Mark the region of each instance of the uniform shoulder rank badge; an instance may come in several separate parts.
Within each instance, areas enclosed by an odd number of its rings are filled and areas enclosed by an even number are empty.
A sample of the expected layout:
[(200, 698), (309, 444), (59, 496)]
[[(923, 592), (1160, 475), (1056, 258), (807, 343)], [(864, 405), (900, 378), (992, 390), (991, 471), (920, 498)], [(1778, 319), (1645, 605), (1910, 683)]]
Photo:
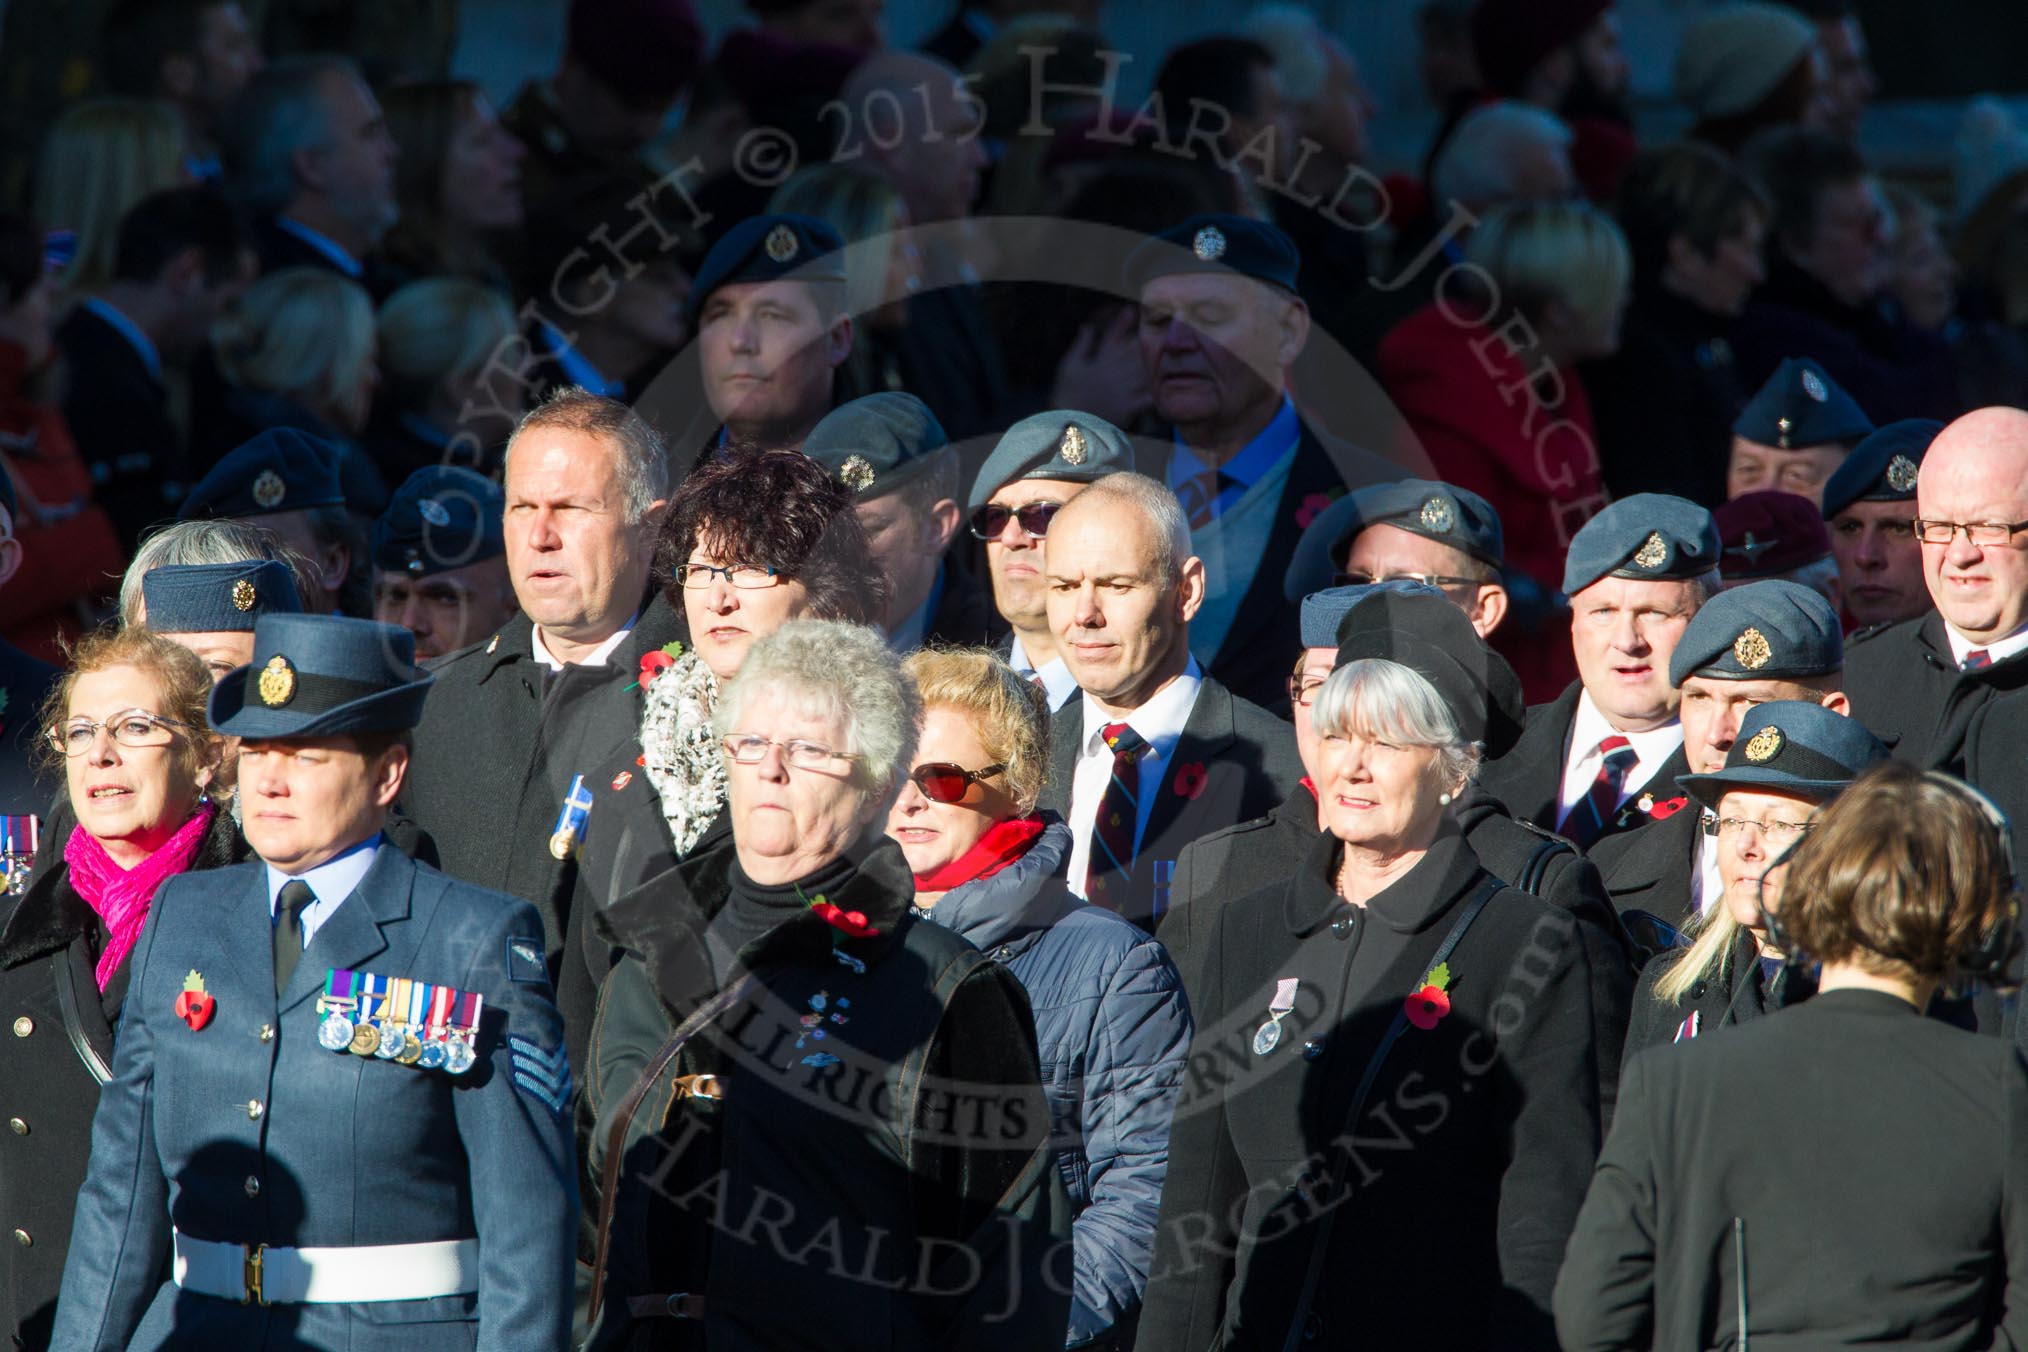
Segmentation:
[(567, 1110), (573, 1087), (567, 1052), (564, 1047), (545, 1048), (537, 1041), (511, 1033), (507, 1039), (514, 1081), (518, 1088), (560, 1116)]
[(476, 1062), (476, 1046), (484, 997), (433, 983), (332, 968), (317, 1003), (319, 1044), (327, 1050), (457, 1075), (468, 1073)]

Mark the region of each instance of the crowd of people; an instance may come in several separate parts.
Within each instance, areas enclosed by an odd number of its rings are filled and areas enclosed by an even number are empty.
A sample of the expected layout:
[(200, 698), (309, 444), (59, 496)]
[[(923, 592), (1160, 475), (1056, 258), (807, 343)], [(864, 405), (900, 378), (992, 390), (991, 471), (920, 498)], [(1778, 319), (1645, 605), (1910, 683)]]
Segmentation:
[(0, 503), (0, 1220), (0, 1320), (16, 1348), (1013, 1348), (1995, 1346), (2028, 1342), (2028, 1085), (2015, 857), (2028, 804), (2028, 137), (1991, 101), (1967, 111), (1947, 202), (1880, 173), (1860, 147), (1873, 82), (1860, 20), (1842, 0), (1722, 0), (1691, 15), (1669, 74), (1688, 132), (1644, 145), (1613, 0), (1429, 0), (1417, 15), (1437, 133), (1414, 172), (1378, 172), (1356, 38), (1278, 4), (1164, 54), (1136, 105), (1094, 7), (970, 0), (917, 52), (887, 46), (878, 0), (769, 0), (713, 44), (688, 0), (567, 0), (557, 65), (498, 111), (448, 64), (461, 6), (98, 0), (97, 44), (1, 187)]

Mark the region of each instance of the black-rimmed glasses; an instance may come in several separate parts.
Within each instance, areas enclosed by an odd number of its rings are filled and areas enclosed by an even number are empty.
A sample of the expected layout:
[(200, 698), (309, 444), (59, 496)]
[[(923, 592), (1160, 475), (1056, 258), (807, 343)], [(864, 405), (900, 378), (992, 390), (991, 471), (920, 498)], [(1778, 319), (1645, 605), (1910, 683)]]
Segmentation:
[(1023, 532), (1031, 538), (1041, 538), (1045, 536), (1052, 518), (1063, 504), (1059, 502), (1041, 501), (1011, 507), (991, 503), (981, 507), (971, 515), (970, 530), (976, 538), (987, 541), (995, 540), (1001, 536), (1010, 519), (1018, 520)]
[(759, 589), (773, 586), (783, 579), (775, 568), (756, 565), (736, 565), (720, 566), (698, 563), (684, 563), (676, 567), (675, 573), (680, 586), (687, 589), (702, 589), (709, 586), (714, 576), (723, 576), (731, 587), (741, 589)]

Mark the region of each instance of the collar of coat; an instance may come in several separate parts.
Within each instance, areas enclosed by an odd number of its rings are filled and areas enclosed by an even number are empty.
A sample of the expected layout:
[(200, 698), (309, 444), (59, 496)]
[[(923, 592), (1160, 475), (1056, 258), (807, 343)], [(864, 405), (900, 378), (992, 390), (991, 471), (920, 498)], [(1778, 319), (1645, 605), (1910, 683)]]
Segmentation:
[[(1415, 865), (1366, 903), (1365, 914), (1397, 933), (1417, 933), (1439, 920), (1485, 871), (1454, 827), (1448, 826)], [(1284, 918), (1292, 934), (1305, 937), (1343, 915), (1347, 904), (1334, 888), (1342, 843), (1328, 831), (1320, 833), (1285, 892)]]
[[(684, 622), (658, 589), (651, 589), (644, 601), (637, 620), (628, 637), (607, 660), (613, 670), (624, 670), (632, 680), (639, 654), (688, 637)], [(525, 613), (518, 612), (483, 642), (427, 664), (434, 670), (468, 656), (482, 663), (475, 678), (482, 684), (501, 669), (522, 662), (537, 664), (532, 649), (533, 623)]]

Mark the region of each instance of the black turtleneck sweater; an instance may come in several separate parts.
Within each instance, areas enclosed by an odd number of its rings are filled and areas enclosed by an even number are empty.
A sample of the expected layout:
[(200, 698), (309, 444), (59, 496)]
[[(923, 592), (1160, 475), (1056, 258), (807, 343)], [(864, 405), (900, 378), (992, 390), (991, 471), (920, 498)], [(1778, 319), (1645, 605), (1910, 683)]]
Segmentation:
[(729, 875), (727, 900), (708, 925), (707, 946), (715, 977), (723, 983), (734, 956), (806, 910), (821, 894), (836, 893), (857, 871), (850, 856), (840, 856), (800, 879), (785, 884), (765, 885), (752, 880), (735, 858)]

